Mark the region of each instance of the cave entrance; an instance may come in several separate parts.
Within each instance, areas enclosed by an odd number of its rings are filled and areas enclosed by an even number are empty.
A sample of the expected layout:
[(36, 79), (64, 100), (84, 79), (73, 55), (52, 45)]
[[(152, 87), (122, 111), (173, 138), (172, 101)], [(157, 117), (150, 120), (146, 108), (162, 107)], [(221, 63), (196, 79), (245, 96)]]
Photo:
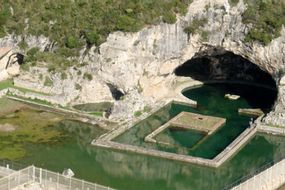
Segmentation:
[[(266, 100), (266, 104), (264, 109), (266, 112), (270, 111), (277, 97), (277, 89), (275, 81), (269, 73), (263, 70), (258, 66), (247, 59), (241, 56), (225, 50), (221, 48), (209, 48), (208, 50), (202, 51), (198, 53), (191, 59), (187, 61), (175, 69), (174, 73), (178, 76), (190, 77), (193, 79), (201, 81), (205, 83), (237, 83), (246, 85), (251, 86), (258, 86), (261, 88), (272, 91), (271, 96), (267, 97), (262, 96), (262, 90), (258, 92), (254, 93), (238, 92), (240, 93), (247, 94), (247, 99), (261, 99), (258, 101)], [(233, 94), (236, 91), (242, 91), (239, 89), (232, 89)], [(253, 100), (248, 102), (254, 102)]]

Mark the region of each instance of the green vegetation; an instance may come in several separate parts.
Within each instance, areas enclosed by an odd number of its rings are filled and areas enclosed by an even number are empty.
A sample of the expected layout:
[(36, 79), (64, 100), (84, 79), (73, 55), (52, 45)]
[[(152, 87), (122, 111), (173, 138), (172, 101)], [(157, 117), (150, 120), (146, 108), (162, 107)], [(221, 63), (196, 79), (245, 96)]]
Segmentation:
[[(8, 159), (13, 160), (21, 158), (26, 155), (26, 148), (29, 144), (48, 143), (57, 143), (60, 137), (64, 137), (58, 129), (49, 127), (53, 124), (62, 120), (63, 119), (59, 116), (51, 113), (27, 109), (23, 111), (12, 112), (9, 114), (1, 117), (0, 122), (0, 148), (1, 152), (0, 159)], [(10, 130), (4, 129), (8, 126)]]
[(207, 41), (208, 39), (209, 33), (207, 31), (203, 31), (202, 30), (201, 35), (203, 41)]
[[(94, 44), (98, 45), (105, 41), (109, 33), (119, 30), (127, 32), (134, 32), (140, 30), (144, 25), (155, 24), (162, 22), (173, 23), (176, 21), (176, 14), (186, 14), (188, 6), (193, 0), (97, 0), (92, 1), (86, 0), (77, 0), (73, 1), (65, 0), (59, 2), (46, 0), (25, 1), (25, 4), (20, 0), (3, 0), (0, 5), (0, 38), (9, 33), (15, 33), (16, 35), (29, 34), (36, 36), (42, 35), (48, 37), (60, 47), (52, 53), (46, 52), (38, 52), (26, 60), (26, 62), (39, 62), (43, 61), (52, 64), (50, 71), (57, 69), (66, 69), (66, 65), (74, 64), (74, 60), (69, 58), (74, 57), (85, 45), (89, 47)], [(20, 44), (21, 48), (27, 51), (27, 43), (23, 40)]]
[[(198, 32), (202, 35), (203, 33), (204, 32), (199, 30), (199, 29), (204, 26), (204, 25), (208, 23), (208, 19), (204, 18), (199, 18), (201, 19), (196, 18), (198, 19), (194, 19), (189, 26), (188, 26), (184, 28), (184, 32), (188, 34), (189, 37), (191, 35), (189, 34), (194, 34)], [(204, 35), (203, 38), (205, 37)]]
[(143, 112), (148, 113), (151, 111), (151, 107), (149, 106), (145, 106), (143, 110)]
[(103, 112), (90, 112), (89, 114), (100, 117), (103, 117)]
[(49, 87), (53, 85), (53, 81), (47, 76), (45, 79), (44, 84), (45, 86), (49, 86)]
[(54, 106), (53, 104), (48, 101), (36, 98), (33, 98), (35, 99), (19, 96), (18, 96), (10, 92), (8, 92), (7, 94), (8, 98), (9, 96), (12, 97), (18, 98), (22, 100), (28, 101), (33, 103), (38, 104), (49, 106)]
[(92, 74), (88, 73), (84, 73), (83, 78), (83, 79), (87, 79), (87, 80), (91, 81), (93, 78)]
[(75, 36), (68, 36), (66, 39), (65, 46), (71, 49), (74, 48), (79, 47), (79, 39)]
[(13, 81), (11, 80), (4, 80), (6, 81), (1, 81), (0, 84), (0, 90), (7, 89), (5, 88), (13, 87)]
[(75, 86), (76, 91), (77, 90), (81, 90), (82, 88), (82, 86), (80, 84), (76, 83)]
[(250, 42), (257, 41), (265, 45), (269, 44), (271, 41), (273, 39), (280, 36), (280, 32), (282, 28), (282, 25), (285, 25), (285, 2), (278, 0), (250, 0), (252, 1), (247, 1), (248, 5), (247, 9), (242, 16), (243, 16), (243, 22), (246, 24), (252, 24), (253, 28), (250, 30), (245, 39), (246, 42)]
[(63, 71), (61, 74), (61, 78), (62, 80), (66, 80), (68, 78), (67, 74)]
[(151, 113), (149, 112), (153, 109), (149, 106), (146, 106), (142, 109), (144, 110), (138, 110), (134, 112), (134, 116), (137, 117), (141, 116), (143, 113)]
[(8, 19), (10, 14), (9, 12), (8, 5), (3, 6), (1, 2), (0, 9), (1, 7), (0, 12), (0, 37), (4, 37), (5, 35), (5, 29), (4, 27)]
[(143, 113), (141, 110), (136, 111), (134, 112), (134, 116), (137, 117), (141, 116)]
[(237, 5), (239, 1), (240, 0), (229, 0), (230, 5), (233, 6)]

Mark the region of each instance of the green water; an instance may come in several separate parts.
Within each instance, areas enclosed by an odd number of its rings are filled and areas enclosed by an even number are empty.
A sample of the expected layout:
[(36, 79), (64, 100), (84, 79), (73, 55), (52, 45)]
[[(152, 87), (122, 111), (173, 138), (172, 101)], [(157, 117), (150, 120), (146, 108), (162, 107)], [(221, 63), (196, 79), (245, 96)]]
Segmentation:
[[(195, 156), (212, 159), (217, 155), (237, 137), (241, 133), (249, 126), (250, 117), (241, 115), (237, 112), (239, 108), (261, 108), (265, 110), (270, 107), (273, 102), (275, 94), (274, 92), (256, 87), (238, 84), (211, 84), (184, 92), (185, 96), (198, 102), (198, 108), (196, 109), (186, 106), (178, 104), (173, 104), (163, 110), (160, 111), (146, 120), (141, 122), (134, 127), (114, 140), (123, 143), (159, 150)], [(148, 143), (144, 141), (144, 137), (181, 112), (182, 111), (188, 111), (196, 113), (214, 116), (221, 117), (226, 119), (226, 124), (222, 127), (214, 134), (208, 137), (193, 149), (189, 149), (184, 145), (174, 147), (164, 146), (160, 144)], [(237, 101), (229, 100), (223, 97), (227, 93), (234, 94), (242, 96)], [(184, 142), (191, 139), (195, 139), (196, 135), (191, 132), (180, 137)]]
[[(64, 168), (70, 168), (75, 172), (76, 177), (106, 185), (119, 189), (130, 190), (189, 190), (222, 189), (227, 185), (244, 176), (254, 172), (258, 168), (268, 162), (280, 159), (285, 156), (285, 141), (283, 137), (258, 134), (243, 148), (238, 153), (238, 154), (217, 169), (200, 166), (181, 162), (177, 162), (164, 159), (123, 152), (95, 148), (90, 145), (91, 140), (105, 132), (97, 127), (69, 121), (58, 123), (59, 127), (67, 134), (60, 143), (54, 144), (49, 144), (27, 145), (28, 150), (28, 156), (19, 161), (23, 163), (32, 164), (58, 172), (62, 172)], [(139, 138), (156, 127), (183, 110), (190, 110), (194, 112), (212, 113), (218, 116), (222, 114), (228, 118), (235, 118), (242, 121), (233, 121), (232, 126), (226, 126), (220, 130), (216, 133), (217, 137), (213, 139), (208, 139), (208, 145), (200, 148), (197, 154), (212, 156), (227, 143), (246, 128), (249, 118), (245, 117), (240, 118), (237, 114), (231, 117), (231, 113), (223, 113), (226, 106), (229, 110), (233, 106), (244, 106), (255, 107), (258, 103), (253, 103), (246, 97), (236, 101), (230, 101), (224, 105), (220, 103), (221, 97), (227, 90), (228, 86), (218, 85), (209, 85), (184, 93), (194, 99), (198, 100), (200, 106), (198, 110), (178, 105), (173, 105), (156, 113), (148, 119), (139, 124), (134, 128), (145, 127), (146, 129), (142, 131), (138, 130), (129, 130), (129, 134), (130, 142), (143, 145), (143, 142)], [(208, 153), (202, 153), (201, 150), (210, 150), (207, 146), (211, 146), (212, 142), (215, 150)], [(216, 145), (215, 141), (223, 141), (218, 143), (223, 145)], [(230, 133), (226, 132), (229, 130), (237, 131)], [(266, 95), (266, 91), (259, 89), (264, 92), (262, 94)], [(207, 110), (210, 106), (213, 111)], [(209, 99), (204, 101), (203, 97)], [(223, 132), (224, 128), (228, 129)], [(255, 102), (259, 102), (254, 98)], [(206, 110), (205, 106), (209, 106)], [(130, 134), (134, 134), (133, 138)]]

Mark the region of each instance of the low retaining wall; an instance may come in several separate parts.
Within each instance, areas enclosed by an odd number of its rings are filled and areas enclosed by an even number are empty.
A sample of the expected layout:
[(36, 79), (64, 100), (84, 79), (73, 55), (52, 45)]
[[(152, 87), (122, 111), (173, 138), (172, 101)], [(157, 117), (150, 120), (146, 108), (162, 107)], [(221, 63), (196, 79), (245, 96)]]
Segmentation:
[(258, 132), (266, 133), (276, 135), (281, 135), (285, 136), (285, 128), (280, 127), (266, 126), (268, 125), (259, 124), (258, 127)]
[[(132, 145), (114, 142), (110, 139), (105, 137), (97, 139), (92, 141), (92, 145), (99, 147), (114, 149), (125, 151), (135, 152), (136, 153), (168, 159), (173, 160), (180, 161), (207, 166), (212, 167), (218, 167), (223, 164), (226, 160), (233, 156), (240, 148), (246, 144), (246, 142), (254, 136), (257, 130), (256, 127), (251, 127), (247, 129), (246, 129), (243, 133), (239, 135), (237, 139), (236, 139), (218, 155), (213, 159), (206, 159), (198, 157), (195, 157), (187, 155), (177, 154), (163, 151), (151, 149), (146, 148)], [(114, 140), (116, 136), (112, 136)]]

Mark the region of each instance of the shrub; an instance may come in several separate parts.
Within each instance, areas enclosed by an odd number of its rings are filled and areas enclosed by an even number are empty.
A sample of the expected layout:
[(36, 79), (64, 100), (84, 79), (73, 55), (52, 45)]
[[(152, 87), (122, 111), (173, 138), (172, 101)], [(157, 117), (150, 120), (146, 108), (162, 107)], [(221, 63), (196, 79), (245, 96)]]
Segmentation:
[(66, 44), (65, 42), (66, 47), (70, 48), (70, 49), (78, 47), (79, 43), (79, 41), (77, 37), (75, 36), (68, 36), (66, 39)]
[(230, 5), (232, 6), (236, 6), (238, 4), (239, 0), (229, 0)]
[(176, 21), (176, 15), (175, 14), (170, 12), (166, 12), (163, 16), (163, 22), (171, 24), (174, 24)]
[(190, 25), (184, 28), (184, 32), (188, 34), (189, 36), (189, 34), (193, 34), (196, 33), (196, 32), (199, 28), (204, 26), (208, 21), (208, 19), (204, 18), (200, 18), (202, 19), (194, 19)]
[(84, 73), (83, 77), (84, 79), (88, 79), (90, 82), (93, 78), (93, 76), (89, 73)]
[(44, 82), (44, 86), (53, 86), (53, 82), (47, 75)]
[(143, 112), (149, 113), (151, 111), (151, 107), (149, 106), (145, 106), (143, 110)]
[(78, 90), (82, 90), (82, 86), (80, 84), (76, 83), (75, 84), (75, 89)]
[(25, 64), (21, 64), (20, 67), (21, 70), (25, 71), (29, 71), (30, 69), (30, 64), (26, 63)]
[(208, 39), (209, 33), (207, 31), (203, 31), (202, 30), (201, 35), (203, 41), (207, 41)]
[(7, 21), (10, 15), (9, 14), (9, 9), (7, 5), (5, 8), (4, 6), (4, 8), (0, 10), (0, 37), (4, 37), (6, 33), (4, 28)]
[(22, 49), (24, 50), (28, 48), (28, 44), (23, 40), (20, 42), (19, 42), (18, 46)]
[(121, 17), (120, 15), (117, 21), (117, 29), (123, 31), (130, 32), (134, 32), (140, 29), (141, 27), (141, 23), (133, 18), (129, 16), (126, 15), (122, 15)]
[(26, 54), (26, 56), (24, 60), (25, 63), (32, 62), (34, 62), (38, 59), (36, 58), (38, 51), (39, 53), (39, 48), (35, 47), (30, 49), (29, 49)]
[(285, 5), (284, 1), (258, 1), (252, 0), (247, 2), (248, 4), (247, 10), (243, 13), (242, 18), (243, 16), (243, 22), (247, 24), (252, 24), (253, 26), (248, 33), (245, 38), (245, 42), (250, 42), (257, 41), (264, 45), (268, 44), (275, 38), (280, 36), (280, 32), (283, 24), (285, 26)]
[(142, 111), (138, 110), (139, 111), (135, 111), (134, 114), (135, 117), (138, 117), (142, 115)]
[(67, 78), (67, 74), (63, 71), (61, 74), (61, 78), (62, 80), (66, 80)]
[(92, 45), (92, 44), (99, 45), (100, 36), (96, 33), (98, 32), (92, 31), (91, 32), (87, 32), (85, 35), (86, 40), (87, 44)]

